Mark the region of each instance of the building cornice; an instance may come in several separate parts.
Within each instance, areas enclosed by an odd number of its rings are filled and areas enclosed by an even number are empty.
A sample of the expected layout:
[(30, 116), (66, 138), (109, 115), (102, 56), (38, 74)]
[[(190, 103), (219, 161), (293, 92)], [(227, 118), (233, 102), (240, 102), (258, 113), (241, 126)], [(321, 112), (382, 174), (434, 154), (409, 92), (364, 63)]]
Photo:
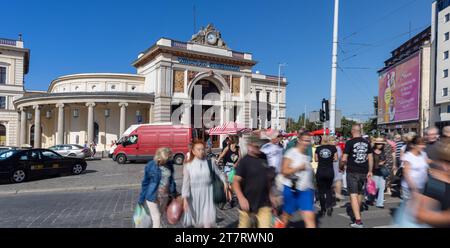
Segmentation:
[(75, 92), (73, 93), (52, 93), (36, 94), (28, 96), (23, 97), (14, 101), (16, 109), (21, 105), (25, 105), (27, 104), (32, 105), (33, 103), (37, 104), (42, 101), (42, 102), (55, 101), (63, 103), (66, 102), (76, 102), (83, 103), (91, 99), (96, 102), (123, 102), (127, 100), (133, 101), (137, 101), (140, 103), (154, 103), (154, 94), (140, 93), (118, 92)]
[(160, 45), (154, 45), (144, 53), (141, 57), (134, 61), (132, 65), (137, 68), (146, 64), (152, 60), (158, 55), (163, 53), (167, 53), (176, 56), (186, 57), (188, 58), (204, 60), (228, 64), (242, 66), (253, 66), (257, 64), (257, 61), (237, 58), (214, 54), (196, 51), (175, 47), (164, 46)]
[(52, 89), (56, 83), (63, 81), (71, 80), (86, 79), (101, 79), (105, 78), (110, 79), (118, 79), (135, 80), (145, 82), (145, 77), (139, 75), (131, 74), (108, 73), (107, 73), (87, 73), (83, 74), (74, 74), (62, 76), (52, 81), (48, 88), (48, 92), (51, 92)]

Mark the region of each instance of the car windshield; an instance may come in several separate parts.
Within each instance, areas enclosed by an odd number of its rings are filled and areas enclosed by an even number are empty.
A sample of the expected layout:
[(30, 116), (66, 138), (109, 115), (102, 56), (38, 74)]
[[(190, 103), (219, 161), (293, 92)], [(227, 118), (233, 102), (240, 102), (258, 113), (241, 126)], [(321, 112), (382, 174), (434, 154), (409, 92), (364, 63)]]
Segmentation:
[(0, 161), (3, 160), (5, 160), (9, 158), (19, 152), (20, 151), (14, 150), (9, 150), (7, 151), (0, 151)]
[(72, 145), (73, 149), (83, 149), (85, 148), (79, 145)]

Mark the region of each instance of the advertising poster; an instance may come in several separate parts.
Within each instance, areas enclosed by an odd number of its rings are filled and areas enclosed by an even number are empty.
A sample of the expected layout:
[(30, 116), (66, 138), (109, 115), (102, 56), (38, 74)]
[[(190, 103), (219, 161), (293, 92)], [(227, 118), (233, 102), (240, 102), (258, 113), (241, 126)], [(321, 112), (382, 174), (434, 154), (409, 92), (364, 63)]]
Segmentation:
[(406, 61), (392, 67), (382, 72), (379, 78), (379, 95), (378, 118), (378, 124), (384, 124), (395, 123), (407, 121), (418, 120), (419, 118), (420, 71), (420, 54), (418, 53)]

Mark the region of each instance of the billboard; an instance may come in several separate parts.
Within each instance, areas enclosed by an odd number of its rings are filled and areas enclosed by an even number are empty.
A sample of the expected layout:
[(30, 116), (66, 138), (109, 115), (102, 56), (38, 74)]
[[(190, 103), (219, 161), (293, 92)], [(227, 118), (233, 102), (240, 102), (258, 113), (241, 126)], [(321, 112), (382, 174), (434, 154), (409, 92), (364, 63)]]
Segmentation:
[(401, 63), (387, 69), (380, 73), (379, 79), (378, 124), (387, 124), (407, 121), (418, 120), (419, 118), (420, 76), (420, 53), (417, 53)]

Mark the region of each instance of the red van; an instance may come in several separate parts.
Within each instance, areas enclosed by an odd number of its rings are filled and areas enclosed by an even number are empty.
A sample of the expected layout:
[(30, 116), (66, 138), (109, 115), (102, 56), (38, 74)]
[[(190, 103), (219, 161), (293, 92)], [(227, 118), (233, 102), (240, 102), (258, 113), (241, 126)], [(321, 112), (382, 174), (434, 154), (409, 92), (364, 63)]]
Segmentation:
[(190, 127), (167, 124), (144, 124), (142, 125), (133, 125), (125, 131), (122, 138), (118, 142), (117, 148), (114, 150), (112, 158), (120, 164), (124, 164), (128, 161), (132, 162), (137, 161), (150, 161), (158, 148), (167, 147), (172, 150), (174, 157), (174, 162), (179, 165), (183, 163), (185, 155), (188, 151), (188, 146), (192, 139), (192, 130)]

